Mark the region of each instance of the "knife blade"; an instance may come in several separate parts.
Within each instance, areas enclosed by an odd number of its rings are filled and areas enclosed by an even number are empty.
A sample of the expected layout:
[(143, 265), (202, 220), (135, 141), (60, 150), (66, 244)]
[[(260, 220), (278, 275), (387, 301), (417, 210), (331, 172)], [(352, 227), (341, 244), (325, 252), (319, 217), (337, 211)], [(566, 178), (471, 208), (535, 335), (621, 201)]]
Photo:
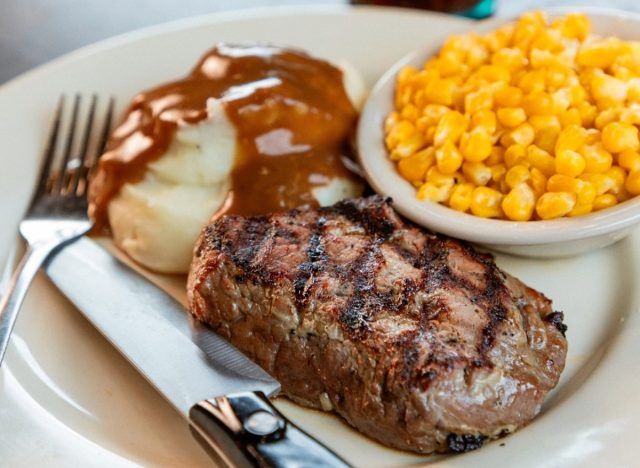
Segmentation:
[(280, 384), (260, 367), (225, 340), (208, 328), (197, 326), (197, 342), (206, 343), (206, 353), (192, 339), (192, 332), (185, 309), (166, 293), (90, 239), (83, 238), (58, 253), (45, 267), (47, 275), (83, 314), (124, 356), (189, 422), (198, 441), (214, 452), (217, 460), (229, 466), (349, 466), (341, 458), (286, 419), (267, 399), (280, 391)]

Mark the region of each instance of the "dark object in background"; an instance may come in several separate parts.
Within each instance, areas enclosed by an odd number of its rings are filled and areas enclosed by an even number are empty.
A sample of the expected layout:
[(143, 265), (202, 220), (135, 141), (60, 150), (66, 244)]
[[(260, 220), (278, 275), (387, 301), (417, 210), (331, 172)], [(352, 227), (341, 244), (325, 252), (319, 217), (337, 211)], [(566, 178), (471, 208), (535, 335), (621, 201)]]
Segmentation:
[(494, 14), (496, 1), (492, 0), (351, 0), (351, 4), (365, 4), (383, 6), (390, 6), (414, 8), (450, 13), (477, 19), (485, 18)]

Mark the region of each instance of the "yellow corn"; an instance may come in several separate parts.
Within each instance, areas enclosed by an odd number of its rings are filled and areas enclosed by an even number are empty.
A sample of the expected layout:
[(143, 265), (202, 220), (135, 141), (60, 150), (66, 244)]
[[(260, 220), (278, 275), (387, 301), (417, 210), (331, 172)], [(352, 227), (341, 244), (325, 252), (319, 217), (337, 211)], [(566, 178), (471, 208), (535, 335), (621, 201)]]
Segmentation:
[(636, 171), (640, 170), (640, 155), (637, 151), (629, 150), (623, 150), (618, 156), (618, 163), (621, 167), (630, 171)]
[(507, 172), (507, 169), (505, 165), (500, 163), (501, 164), (496, 164), (491, 166), (487, 166), (490, 168), (492, 176), (492, 181), (495, 182), (500, 182), (505, 176)]
[(487, 158), (491, 154), (492, 146), (491, 138), (488, 132), (481, 127), (477, 127), (470, 132), (462, 135), (460, 142), (460, 150), (466, 161), (473, 162), (480, 162)]
[(535, 136), (535, 132), (532, 126), (528, 123), (524, 123), (504, 134), (501, 139), (501, 143), (505, 146), (510, 146), (516, 144), (523, 146), (527, 146), (531, 144), (534, 140)]
[(507, 218), (516, 221), (527, 221), (531, 219), (536, 202), (535, 194), (531, 187), (525, 183), (519, 183), (509, 191), (502, 201), (502, 209)]
[(516, 127), (525, 122), (526, 120), (526, 115), (524, 109), (517, 107), (506, 107), (498, 110), (497, 115), (499, 122), (503, 125), (507, 127)]
[(625, 82), (619, 79), (603, 73), (598, 73), (593, 76), (590, 84), (592, 96), (596, 101), (615, 102), (621, 103), (627, 98), (627, 86)]
[(626, 190), (632, 195), (636, 195), (640, 194), (640, 170), (631, 171), (626, 180), (625, 185)]
[(476, 185), (481, 186), (487, 185), (492, 178), (492, 173), (490, 168), (485, 165), (481, 162), (464, 162), (462, 166), (462, 171), (465, 176), (468, 180)]
[(546, 191), (547, 178), (542, 172), (535, 168), (530, 169), (530, 177), (528, 182), (534, 192), (537, 199)]
[(593, 145), (586, 145), (581, 148), (580, 153), (583, 157), (585, 161), (585, 172), (590, 173), (602, 173), (607, 171), (611, 167), (613, 160), (612, 156), (604, 147), (603, 143), (597, 143)]
[(597, 196), (601, 195), (607, 192), (613, 188), (615, 184), (614, 180), (606, 174), (581, 174), (578, 178), (587, 182), (591, 183), (595, 191)]
[(596, 211), (611, 207), (617, 204), (618, 202), (617, 198), (611, 194), (604, 194), (596, 197), (593, 203), (593, 211)]
[(541, 219), (545, 220), (552, 219), (564, 216), (571, 212), (575, 206), (576, 202), (576, 197), (574, 194), (567, 192), (549, 192), (542, 195), (536, 202), (536, 212)]
[(431, 182), (426, 182), (418, 189), (417, 196), (418, 200), (427, 200), (437, 202), (445, 202), (449, 197), (452, 190), (452, 185), (447, 185), (439, 186)]
[(509, 188), (513, 189), (518, 185), (522, 183), (527, 181), (530, 177), (530, 172), (528, 167), (521, 165), (515, 165), (508, 170), (505, 175), (505, 181)]
[(500, 106), (505, 107), (516, 107), (520, 105), (522, 101), (524, 93), (520, 88), (512, 86), (507, 86), (500, 89), (495, 93), (494, 98), (495, 102)]
[(459, 139), (461, 135), (465, 132), (468, 125), (468, 120), (464, 115), (456, 111), (449, 111), (442, 116), (436, 128), (434, 136), (434, 145), (437, 147), (443, 145), (446, 140), (456, 143)]
[(500, 217), (502, 213), (501, 204), (503, 196), (499, 191), (486, 187), (476, 187), (473, 191), (471, 199), (470, 210), (474, 215), (487, 218), (493, 218)]
[(521, 145), (515, 144), (508, 147), (505, 151), (504, 156), (504, 160), (507, 167), (512, 167), (519, 164), (526, 164), (528, 168), (529, 163), (526, 159), (526, 148)]
[(483, 162), (488, 166), (492, 167), (498, 164), (502, 164), (504, 161), (505, 149), (500, 146), (493, 146), (491, 153), (487, 159)]
[(532, 167), (536, 168), (542, 172), (545, 176), (549, 177), (554, 174), (555, 170), (555, 159), (549, 153), (542, 149), (534, 145), (530, 145), (527, 149), (527, 159)]
[(555, 149), (555, 153), (558, 154), (565, 150), (571, 150), (575, 151), (584, 145), (587, 135), (584, 129), (576, 125), (569, 125), (561, 131), (556, 142)]
[(477, 112), (481, 110), (490, 110), (493, 106), (493, 97), (490, 91), (482, 89), (477, 91), (467, 94), (464, 101), (465, 105), (465, 112), (470, 115)]
[(384, 140), (391, 160), (396, 161), (400, 175), (417, 187), (420, 198), (445, 203), (452, 208), (482, 216), (517, 220), (550, 219), (561, 216), (578, 216), (613, 205), (640, 193), (640, 42), (627, 42), (612, 38), (604, 39), (589, 35), (590, 25), (588, 18), (580, 14), (570, 14), (548, 23), (544, 13), (526, 13), (514, 24), (507, 24), (486, 35), (471, 33), (449, 37), (439, 53), (420, 68), (405, 67), (398, 73), (394, 109), (384, 121)]
[(613, 186), (609, 190), (609, 192), (617, 196), (624, 188), (627, 175), (626, 171), (622, 167), (614, 166), (607, 170), (605, 174), (613, 180)]
[(442, 146), (436, 150), (435, 155), (439, 171), (443, 174), (452, 174), (459, 170), (463, 161), (463, 157), (458, 149), (450, 140), (446, 140)]
[(433, 147), (431, 147), (418, 152), (406, 158), (401, 159), (398, 163), (398, 169), (403, 178), (411, 182), (419, 182), (423, 181), (427, 170), (434, 164), (435, 160)]
[(640, 142), (638, 136), (638, 129), (633, 125), (626, 123), (612, 122), (603, 127), (602, 133), (602, 143), (605, 149), (610, 152), (615, 153), (627, 150), (637, 151), (640, 146)]
[(556, 173), (572, 177), (576, 177), (584, 171), (586, 166), (585, 158), (579, 153), (572, 150), (567, 149), (555, 155), (555, 169)]
[(455, 186), (452, 190), (449, 200), (449, 206), (454, 209), (458, 211), (465, 212), (469, 209), (471, 205), (472, 195), (474, 189), (474, 185), (470, 183), (463, 183)]

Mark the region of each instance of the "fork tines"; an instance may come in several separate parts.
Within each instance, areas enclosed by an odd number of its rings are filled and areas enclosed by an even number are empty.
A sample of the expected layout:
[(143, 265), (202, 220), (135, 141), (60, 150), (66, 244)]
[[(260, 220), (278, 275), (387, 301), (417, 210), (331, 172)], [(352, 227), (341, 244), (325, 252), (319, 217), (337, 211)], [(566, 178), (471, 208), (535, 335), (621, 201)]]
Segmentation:
[[(77, 93), (74, 97), (68, 124), (64, 125), (65, 103), (65, 95), (60, 97), (50, 135), (47, 143), (38, 181), (38, 192), (46, 192), (51, 194), (84, 196), (88, 187), (87, 179), (99, 158), (104, 151), (109, 135), (114, 105), (114, 99), (110, 98), (107, 103), (106, 112), (103, 122), (97, 122), (102, 125), (102, 131), (92, 138), (92, 130), (96, 120), (96, 113), (99, 106), (98, 99), (95, 94), (91, 96), (89, 104), (83, 110), (83, 100)], [(66, 132), (66, 138), (60, 149), (59, 136), (62, 132)], [(78, 122), (85, 122), (84, 129), (78, 129)], [(76, 142), (78, 131), (83, 131), (80, 139)]]

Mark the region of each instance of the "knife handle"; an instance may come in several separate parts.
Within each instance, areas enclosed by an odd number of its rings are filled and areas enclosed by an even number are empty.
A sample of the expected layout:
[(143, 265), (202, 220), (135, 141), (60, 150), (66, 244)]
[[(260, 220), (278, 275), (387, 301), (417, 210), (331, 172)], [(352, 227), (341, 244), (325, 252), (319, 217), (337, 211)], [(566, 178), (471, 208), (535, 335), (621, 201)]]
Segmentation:
[(201, 401), (192, 407), (189, 414), (191, 425), (197, 435), (198, 440), (208, 451), (212, 449), (220, 460), (230, 467), (270, 467), (279, 468), (302, 467), (348, 467), (349, 465), (337, 455), (288, 420), (271, 403), (262, 392), (245, 392)]

